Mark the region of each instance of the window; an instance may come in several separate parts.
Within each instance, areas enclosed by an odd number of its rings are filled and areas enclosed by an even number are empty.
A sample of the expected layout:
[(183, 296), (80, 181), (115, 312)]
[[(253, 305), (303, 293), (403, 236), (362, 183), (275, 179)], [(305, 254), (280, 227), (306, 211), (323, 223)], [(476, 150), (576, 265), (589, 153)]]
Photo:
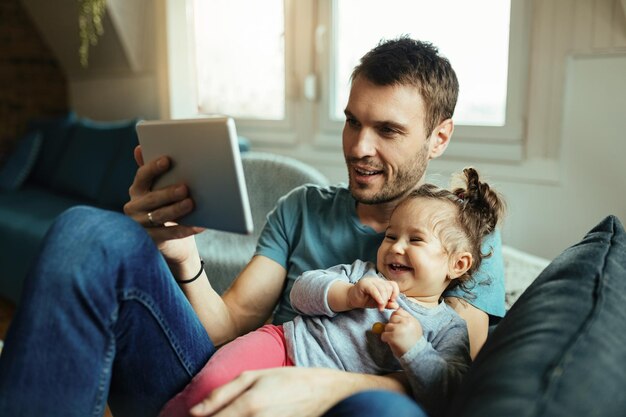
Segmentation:
[(349, 88), (349, 76), (358, 59), (382, 38), (393, 38), (403, 34), (433, 42), (452, 63), (460, 82), (461, 90), (455, 114), (457, 153), (470, 157), (510, 160), (521, 160), (524, 103), (522, 63), (527, 60), (527, 36), (528, 24), (526, 0), (442, 0), (435, 2), (424, 0), (272, 0), (187, 0), (187, 10), (181, 10), (181, 0), (168, 0), (172, 117), (189, 117), (214, 113), (230, 114), (236, 118), (239, 131), (257, 142), (269, 146), (286, 142), (316, 148), (338, 147)]
[(450, 60), (462, 87), (455, 113), (455, 122), (460, 125), (504, 126), (505, 120), (508, 60), (510, 2), (501, 0), (474, 0), (470, 2), (455, 0), (423, 1), (409, 0), (387, 0), (384, 8), (394, 12), (392, 18), (381, 18), (381, 2), (376, 0), (341, 0), (335, 2), (335, 8), (332, 14), (335, 38), (332, 45), (334, 54), (331, 61), (332, 97), (332, 117), (337, 120), (343, 120), (343, 110), (349, 94), (348, 80), (354, 67), (365, 53), (382, 38), (390, 39), (404, 33), (416, 39), (429, 40), (437, 46), (442, 54)]
[(284, 9), (282, 0), (193, 0), (194, 41), (192, 50), (195, 58), (197, 105), (199, 113), (225, 113), (237, 118), (280, 120), (285, 118), (285, 84)]

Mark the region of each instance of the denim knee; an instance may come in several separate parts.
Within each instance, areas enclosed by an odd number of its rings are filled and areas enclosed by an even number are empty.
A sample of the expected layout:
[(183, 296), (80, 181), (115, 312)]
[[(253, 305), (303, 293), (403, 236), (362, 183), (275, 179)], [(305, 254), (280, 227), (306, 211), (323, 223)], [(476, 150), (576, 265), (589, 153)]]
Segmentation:
[(132, 250), (146, 241), (146, 234), (142, 227), (129, 217), (121, 213), (88, 206), (75, 206), (62, 213), (57, 219), (48, 233), (47, 238), (52, 240), (61, 239), (63, 246), (78, 251), (84, 248), (98, 247), (104, 244), (107, 248), (125, 246), (119, 249), (123, 251)]
[(427, 415), (417, 403), (407, 396), (395, 392), (379, 390), (361, 392), (351, 396), (337, 404), (326, 413), (323, 417), (350, 417), (354, 416), (367, 417), (427, 417)]
[(89, 280), (94, 274), (102, 278), (113, 277), (115, 271), (126, 259), (141, 258), (147, 254), (156, 256), (157, 251), (153, 242), (141, 226), (127, 216), (120, 213), (87, 206), (75, 206), (62, 213), (55, 221), (47, 233), (42, 246), (39, 257), (28, 281), (36, 281), (38, 286), (44, 285), (48, 287), (59, 284), (66, 288), (69, 283), (76, 283), (86, 279)]

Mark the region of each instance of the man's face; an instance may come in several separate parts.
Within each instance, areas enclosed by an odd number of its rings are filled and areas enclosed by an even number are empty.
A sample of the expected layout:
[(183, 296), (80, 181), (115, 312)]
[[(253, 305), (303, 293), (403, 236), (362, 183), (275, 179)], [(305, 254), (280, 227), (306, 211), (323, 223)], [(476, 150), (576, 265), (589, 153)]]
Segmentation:
[(422, 98), (414, 86), (395, 85), (391, 86), (378, 86), (362, 77), (357, 77), (353, 82), (347, 106), (345, 110), (346, 120), (343, 131), (343, 150), (348, 169), (350, 190), (356, 200), (365, 204), (376, 204), (389, 202), (403, 197), (421, 181), (428, 164), (431, 140), (424, 134), (424, 106)]

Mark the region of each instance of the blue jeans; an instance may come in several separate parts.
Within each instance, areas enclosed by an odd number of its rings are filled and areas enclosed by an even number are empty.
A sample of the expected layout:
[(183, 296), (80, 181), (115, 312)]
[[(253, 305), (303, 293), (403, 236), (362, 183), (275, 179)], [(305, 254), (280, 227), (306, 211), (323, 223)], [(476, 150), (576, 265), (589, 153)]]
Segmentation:
[[(125, 215), (87, 207), (76, 207), (62, 214), (48, 232), (38, 262), (34, 266), (24, 287), (22, 299), (8, 335), (0, 360), (0, 416), (102, 416), (107, 400), (115, 416), (155, 416), (166, 401), (179, 392), (204, 365), (215, 349), (194, 311), (173, 278), (164, 260), (151, 239), (139, 225)], [(415, 403), (400, 395), (381, 391), (372, 391), (353, 396), (332, 408), (326, 416), (363, 415), (381, 416), (384, 409), (391, 415), (425, 415)]]

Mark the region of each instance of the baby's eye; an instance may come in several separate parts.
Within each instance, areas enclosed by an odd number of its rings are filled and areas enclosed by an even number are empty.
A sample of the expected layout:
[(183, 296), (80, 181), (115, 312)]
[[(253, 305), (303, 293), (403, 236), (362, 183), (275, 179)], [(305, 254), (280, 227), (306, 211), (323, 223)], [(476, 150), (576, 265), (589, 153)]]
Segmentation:
[(395, 235), (387, 234), (386, 233), (385, 238), (386, 240), (393, 241), (397, 240), (397, 237)]
[(419, 237), (411, 237), (410, 240), (412, 242), (419, 242), (423, 241), (423, 239)]

